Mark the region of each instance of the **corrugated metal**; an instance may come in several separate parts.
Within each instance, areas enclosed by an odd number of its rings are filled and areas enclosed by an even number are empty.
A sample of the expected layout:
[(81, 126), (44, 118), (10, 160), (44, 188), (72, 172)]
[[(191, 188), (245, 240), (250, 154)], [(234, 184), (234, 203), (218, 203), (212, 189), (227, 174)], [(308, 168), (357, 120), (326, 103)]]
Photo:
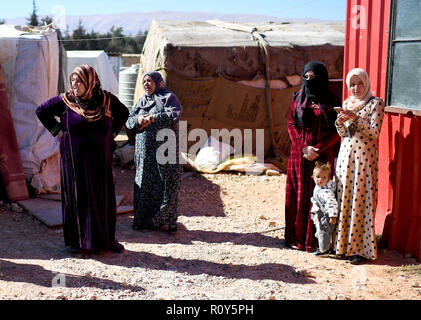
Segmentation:
[[(421, 139), (421, 118), (395, 114), (388, 114), (386, 120), (382, 137), (382, 142), (385, 150), (381, 150), (381, 155), (388, 152), (387, 162), (380, 173), (384, 173), (382, 184), (388, 188), (387, 182), (393, 190), (391, 199), (382, 199), (390, 208), (386, 214), (384, 233), (389, 238), (389, 248), (394, 249), (404, 254), (410, 254), (421, 261), (421, 174), (420, 169)], [(389, 181), (386, 181), (386, 175), (389, 170)]]
[[(347, 3), (344, 57), (344, 77), (352, 68), (359, 67), (365, 69), (369, 74), (371, 82), (371, 89), (375, 95), (384, 99), (385, 95), (387, 68), (388, 42), (389, 12), (390, 3), (389, 0), (374, 1), (372, 0), (348, 0)], [(344, 97), (348, 97), (348, 91), (344, 83)]]
[[(377, 234), (382, 234), (384, 238), (388, 240), (388, 247), (404, 254), (410, 254), (421, 261), (421, 178), (420, 165), (421, 143), (421, 118), (387, 112), (384, 121), (379, 141), (379, 188), (378, 203), (375, 221)], [(348, 0), (347, 5), (344, 56), (344, 78), (351, 68), (360, 67), (368, 71), (370, 77), (373, 94), (385, 100), (386, 94), (386, 88), (389, 28), (390, 12), (390, 0)], [(344, 83), (343, 93), (344, 97), (348, 97), (348, 91)]]

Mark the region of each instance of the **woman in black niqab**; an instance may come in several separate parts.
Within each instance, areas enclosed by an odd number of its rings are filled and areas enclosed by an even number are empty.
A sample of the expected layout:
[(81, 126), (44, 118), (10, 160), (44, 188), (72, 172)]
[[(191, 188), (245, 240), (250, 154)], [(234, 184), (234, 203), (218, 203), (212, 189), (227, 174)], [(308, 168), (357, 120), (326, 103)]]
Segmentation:
[[(287, 170), (285, 210), (285, 244), (293, 249), (312, 251), (317, 248), (314, 227), (310, 218), (311, 200), (314, 183), (311, 177), (315, 160), (333, 165), (337, 150), (337, 145), (339, 138), (334, 125), (336, 114), (332, 106), (339, 105), (339, 100), (336, 104), (333, 94), (328, 90), (328, 73), (324, 63), (312, 61), (305, 65), (302, 71), (302, 85), (299, 91), (294, 94), (291, 105), (288, 123), (288, 130), (291, 141), (291, 146)], [(312, 73), (315, 77), (307, 77), (308, 73)]]

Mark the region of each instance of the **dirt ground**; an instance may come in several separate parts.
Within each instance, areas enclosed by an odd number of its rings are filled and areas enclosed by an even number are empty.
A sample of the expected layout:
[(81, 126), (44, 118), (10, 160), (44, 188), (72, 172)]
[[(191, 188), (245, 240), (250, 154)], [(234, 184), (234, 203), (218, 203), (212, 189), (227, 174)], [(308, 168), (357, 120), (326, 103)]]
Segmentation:
[[(327, 257), (317, 257), (309, 253), (292, 250), (285, 247), (283, 241), (283, 213), (285, 176), (249, 176), (226, 173), (211, 175), (203, 175), (186, 171), (183, 178), (179, 203), (179, 230), (175, 235), (154, 231), (136, 231), (131, 228), (133, 214), (118, 215), (117, 238), (127, 248), (123, 254), (104, 252), (83, 259), (72, 257), (64, 246), (62, 228), (50, 229), (25, 212), (21, 213), (2, 207), (0, 214), (0, 300), (37, 299), (44, 300), (107, 300), (111, 299), (220, 300), (230, 299), (275, 300), (359, 300), (372, 299), (379, 300), (396, 299), (421, 300), (421, 265), (414, 259), (386, 249), (379, 250), (379, 260), (364, 265), (352, 266), (348, 261)], [(117, 194), (126, 196), (123, 204), (131, 205), (134, 170), (114, 167)]]

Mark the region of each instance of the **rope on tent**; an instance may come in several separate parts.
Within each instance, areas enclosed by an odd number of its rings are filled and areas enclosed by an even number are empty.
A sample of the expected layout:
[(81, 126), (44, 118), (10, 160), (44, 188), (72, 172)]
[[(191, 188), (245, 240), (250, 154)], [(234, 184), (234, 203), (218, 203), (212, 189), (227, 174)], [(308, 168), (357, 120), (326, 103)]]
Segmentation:
[(258, 41), (259, 47), (264, 50), (265, 56), (265, 95), (267, 110), (269, 116), (270, 124), (270, 133), (272, 150), (274, 154), (275, 158), (279, 158), (281, 155), (280, 149), (276, 146), (274, 137), (273, 128), (274, 124), (273, 121), (273, 117), (271, 105), (270, 77), (270, 59), (268, 49), (271, 45), (265, 39), (263, 34), (259, 33), (256, 28), (253, 28), (251, 33), (254, 39)]

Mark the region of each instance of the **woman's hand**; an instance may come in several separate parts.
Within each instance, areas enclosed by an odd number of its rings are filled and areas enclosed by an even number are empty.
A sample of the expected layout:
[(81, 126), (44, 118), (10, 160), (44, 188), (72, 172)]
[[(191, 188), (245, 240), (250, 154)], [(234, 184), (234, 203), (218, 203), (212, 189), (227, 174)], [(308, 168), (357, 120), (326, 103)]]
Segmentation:
[(316, 159), (319, 155), (317, 152), (319, 151), (319, 149), (312, 146), (308, 146), (302, 149), (303, 155), (303, 157), (307, 160), (312, 161)]
[(146, 115), (140, 115), (138, 118), (138, 120), (139, 128), (142, 129), (150, 125), (151, 123), (151, 116), (148, 114), (144, 114)]
[(354, 121), (358, 119), (358, 116), (353, 112), (349, 110), (342, 110), (337, 116), (337, 123), (341, 125), (342, 124), (350, 119), (354, 120)]

